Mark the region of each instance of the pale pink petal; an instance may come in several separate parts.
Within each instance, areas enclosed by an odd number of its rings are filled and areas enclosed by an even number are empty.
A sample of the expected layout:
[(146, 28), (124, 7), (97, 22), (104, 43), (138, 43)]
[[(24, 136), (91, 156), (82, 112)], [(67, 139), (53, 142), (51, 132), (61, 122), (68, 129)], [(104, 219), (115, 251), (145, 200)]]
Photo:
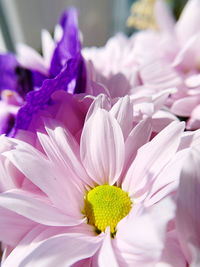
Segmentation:
[(38, 223), (51, 226), (67, 226), (80, 224), (82, 220), (81, 219), (82, 215), (81, 212), (79, 218), (76, 217), (76, 213), (74, 216), (65, 214), (55, 207), (44, 198), (39, 197), (38, 195), (26, 192), (22, 190), (15, 189), (0, 194), (0, 206), (14, 212), (27, 218)]
[[(15, 142), (16, 149), (9, 151), (4, 153), (19, 170), (34, 184), (41, 189), (58, 208), (64, 209), (70, 213), (68, 214), (76, 214), (77, 217), (80, 212), (79, 201), (76, 200), (81, 198), (81, 191), (78, 187), (74, 185), (73, 181), (66, 171), (65, 176), (65, 180), (63, 181), (63, 174), (61, 175), (59, 167), (53, 164), (40, 152), (33, 147), (26, 143), (16, 139), (10, 139), (10, 142)], [(69, 206), (64, 203), (74, 203)]]
[(36, 223), (16, 213), (4, 208), (0, 207), (0, 215), (1, 213), (0, 220), (0, 240), (6, 244), (12, 246), (16, 246), (17, 243), (23, 238), (25, 234), (31, 230), (36, 224)]
[(110, 111), (110, 114), (114, 117), (115, 117), (121, 128), (124, 136), (124, 139), (125, 141), (130, 132), (133, 126), (133, 104), (131, 104), (130, 98), (127, 96), (124, 97), (119, 99), (113, 106)]
[(180, 141), (179, 149), (177, 150), (182, 150), (186, 148), (193, 147), (197, 147), (200, 143), (200, 130), (198, 130), (196, 131), (191, 132), (189, 131), (184, 132), (181, 138), (181, 143)]
[[(53, 267), (57, 266), (62, 267), (70, 266), (80, 260), (88, 258), (93, 256), (99, 248), (102, 242), (102, 238), (94, 236), (92, 237), (81, 234), (73, 233), (67, 234), (63, 234), (57, 235), (52, 236), (41, 242), (37, 242), (37, 238), (34, 240), (32, 236), (28, 237), (27, 235), (27, 240), (25, 240), (11, 253), (4, 263), (3, 267), (7, 267), (12, 266), (13, 263), (17, 264), (17, 266), (31, 267), (32, 266)], [(23, 243), (27, 243), (28, 241), (29, 246), (23, 246)], [(33, 240), (32, 242), (31, 237)]]
[(154, 105), (154, 112), (156, 112), (160, 110), (164, 105), (166, 101), (170, 95), (171, 94), (178, 92), (176, 88), (172, 88), (170, 89), (163, 90), (153, 95), (152, 98)]
[(157, 0), (155, 3), (155, 18), (159, 28), (159, 30), (172, 33), (173, 31), (174, 26), (175, 22), (173, 15), (169, 7), (165, 1), (163, 0)]
[[(53, 234), (56, 231), (51, 229), (56, 229), (55, 227), (53, 228), (52, 227), (50, 228), (46, 226), (42, 225), (37, 225), (30, 230), (18, 244), (14, 250), (12, 247), (11, 251), (8, 246), (8, 251), (5, 251), (5, 258), (3, 262), (3, 266), (19, 266), (20, 262), (24, 259), (24, 257), (29, 251), (34, 249), (37, 245), (37, 241), (36, 243), (31, 242), (36, 239), (42, 240), (45, 238), (47, 238)], [(57, 229), (56, 233), (59, 231)], [(48, 234), (45, 233), (48, 232)], [(29, 244), (28, 246), (26, 245)]]
[(117, 267), (119, 266), (117, 262), (117, 260), (115, 254), (113, 250), (111, 237), (110, 234), (110, 230), (111, 229), (107, 228), (104, 239), (102, 243), (102, 245), (98, 253), (98, 262), (99, 266), (106, 267), (108, 266)]
[(145, 85), (149, 85), (153, 86), (155, 92), (159, 91), (162, 89), (166, 89), (173, 88), (181, 84), (183, 82), (182, 81), (179, 74), (172, 68), (170, 64), (167, 64), (167, 63), (160, 60), (155, 60), (148, 63), (142, 65), (140, 72), (141, 78), (144, 84)]
[(142, 196), (146, 190), (143, 190), (150, 185), (154, 179), (160, 172), (167, 163), (171, 160), (179, 146), (181, 135), (184, 129), (184, 123), (177, 122), (173, 122), (163, 130), (152, 139), (152, 141), (146, 144), (139, 149), (136, 157), (134, 161), (130, 167), (126, 175), (122, 184), (122, 188), (127, 192), (136, 197)]
[(119, 177), (121, 173), (123, 167), (124, 159), (124, 141), (122, 132), (119, 125), (116, 120), (106, 111), (102, 109), (98, 109), (95, 113), (85, 124), (81, 138), (81, 158), (84, 165), (87, 171), (91, 178), (99, 184), (106, 184), (104, 183), (114, 184)]
[(45, 75), (48, 75), (48, 70), (45, 65), (44, 60), (40, 54), (37, 51), (30, 47), (24, 44), (21, 43), (17, 45), (17, 48), (18, 60), (21, 65), (26, 68), (39, 71), (40, 72)]
[(178, 188), (179, 183), (180, 179), (180, 174), (186, 158), (188, 155), (188, 149), (184, 149), (175, 154), (175, 155), (167, 165), (156, 178), (151, 187), (151, 190), (149, 190), (148, 196), (145, 200), (145, 205), (147, 206), (151, 206), (159, 201), (171, 193), (176, 191)]
[[(114, 75), (109, 79), (107, 87), (109, 88), (109, 92), (111, 96), (111, 98), (120, 97), (122, 97), (128, 94), (130, 89), (130, 80), (128, 80), (122, 73), (118, 73)], [(133, 77), (134, 76), (136, 76), (137, 72), (134, 70), (132, 70)]]
[(178, 194), (177, 207), (176, 224), (180, 242), (181, 246), (186, 257), (191, 266), (198, 266), (200, 263), (200, 258), (196, 256), (200, 255), (200, 212), (199, 214), (200, 206), (200, 158), (198, 150), (192, 149), (192, 150), (186, 160), (182, 171), (180, 184)]
[(173, 217), (175, 212), (175, 208), (173, 202), (169, 199), (165, 199), (165, 200), (156, 205), (149, 211), (146, 210), (141, 207), (137, 207), (136, 203), (130, 214), (118, 223), (117, 232), (115, 239), (113, 241), (116, 253), (118, 252), (117, 256), (121, 262), (125, 262), (129, 266), (139, 266), (146, 267), (153, 266), (160, 258), (164, 245), (167, 224)]
[(162, 110), (158, 110), (152, 117), (152, 123), (153, 131), (158, 132), (160, 132), (162, 130), (172, 122), (175, 121), (179, 121), (177, 117), (175, 115), (168, 111)]
[(156, 263), (155, 267), (174, 267), (172, 266), (181, 267), (186, 267), (187, 265), (186, 259), (185, 258), (180, 247), (180, 245), (176, 236), (176, 235), (175, 231), (171, 231), (173, 232), (167, 233), (167, 238), (165, 244), (165, 245), (161, 258), (157, 264)]
[(195, 130), (200, 128), (200, 120), (194, 118), (190, 118), (190, 120), (189, 118), (186, 125), (186, 129), (192, 131), (190, 130)]
[(190, 116), (193, 110), (199, 103), (199, 99), (195, 96), (188, 96), (190, 97), (186, 97), (176, 100), (178, 101), (175, 101), (171, 108), (171, 111), (175, 114), (179, 116), (188, 117)]
[(126, 173), (133, 161), (137, 153), (137, 150), (142, 146), (149, 141), (151, 134), (151, 119), (149, 118), (147, 118), (136, 125), (129, 135), (126, 141), (125, 142), (125, 156), (124, 167), (121, 175), (121, 179), (119, 180), (123, 179)]
[(109, 90), (103, 85), (103, 84), (92, 81), (90, 81), (90, 89), (91, 87), (90, 91), (91, 91), (90, 93), (95, 96), (97, 96), (102, 93), (108, 96), (110, 96)]
[(53, 54), (55, 47), (55, 43), (51, 35), (47, 30), (43, 29), (41, 33), (42, 49), (44, 59), (46, 67), (49, 68), (50, 68), (50, 65)]
[(196, 75), (189, 76), (185, 81), (186, 86), (190, 87), (191, 88), (199, 87), (200, 85), (200, 74), (196, 74)]
[(75, 179), (76, 179), (77, 183), (82, 180), (87, 184), (92, 184), (90, 179), (86, 173), (81, 163), (80, 156), (80, 148), (77, 142), (70, 132), (61, 124), (57, 121), (50, 119), (45, 118), (44, 120), (45, 124), (45, 128), (50, 138), (47, 142), (48, 138), (44, 136), (46, 135), (40, 134), (38, 135), (45, 151), (50, 159), (57, 164), (63, 166), (63, 169), (66, 169), (69, 174)]
[(188, 39), (199, 31), (200, 18), (199, 13), (200, 15), (200, 1), (198, 0), (189, 0), (186, 5), (183, 11), (182, 12), (181, 16), (178, 21), (175, 29), (180, 41), (184, 42), (188, 40)]
[(174, 67), (180, 66), (182, 70), (187, 72), (188, 70), (193, 69), (198, 67), (198, 59), (197, 55), (200, 43), (200, 34), (197, 34), (193, 36), (188, 40), (187, 41), (177, 54), (172, 64), (173, 68)]
[(104, 109), (108, 111), (109, 111), (111, 107), (110, 99), (104, 94), (101, 94), (96, 97), (96, 98), (92, 103), (89, 108), (86, 116), (85, 121), (89, 119), (91, 115), (97, 111), (99, 107), (100, 108)]

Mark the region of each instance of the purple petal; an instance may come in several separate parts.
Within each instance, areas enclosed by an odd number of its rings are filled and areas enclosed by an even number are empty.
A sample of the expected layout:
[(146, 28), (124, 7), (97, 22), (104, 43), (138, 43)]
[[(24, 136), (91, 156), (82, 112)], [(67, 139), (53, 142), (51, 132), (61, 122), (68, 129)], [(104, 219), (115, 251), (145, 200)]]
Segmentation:
[(63, 30), (63, 35), (54, 52), (53, 57), (51, 62), (50, 73), (54, 76), (58, 75), (58, 74), (69, 59), (73, 58), (76, 54), (80, 52), (81, 46), (79, 38), (78, 21), (77, 10), (74, 8), (70, 8), (65, 11), (61, 17), (60, 22), (61, 23), (59, 23)]
[(74, 87), (75, 89), (75, 84), (73, 85), (70, 84), (77, 76), (78, 69), (80, 57), (79, 55), (77, 58), (71, 59), (61, 72), (59, 75), (58, 75), (53, 79), (46, 79), (43, 83), (42, 87), (38, 90), (36, 91), (32, 91), (27, 94), (26, 103), (19, 111), (17, 115), (16, 120), (14, 131), (15, 135), (18, 129), (22, 129), (26, 130), (28, 127), (31, 121), (33, 115), (40, 109), (42, 109), (50, 103), (52, 93), (53, 93), (57, 90), (63, 90), (67, 91), (69, 89), (69, 85)]
[(10, 53), (9, 54), (1, 55), (0, 56), (0, 71), (1, 75), (0, 84), (0, 91), (4, 90), (2, 89), (16, 90), (17, 78), (16, 79), (15, 68), (16, 68), (18, 64), (16, 59), (14, 55)]

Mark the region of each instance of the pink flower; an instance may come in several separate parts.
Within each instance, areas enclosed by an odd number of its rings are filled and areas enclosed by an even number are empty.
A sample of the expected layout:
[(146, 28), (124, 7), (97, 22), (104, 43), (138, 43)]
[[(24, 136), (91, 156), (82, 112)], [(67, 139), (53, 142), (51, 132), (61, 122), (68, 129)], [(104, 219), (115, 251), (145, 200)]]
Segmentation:
[[(178, 122), (173, 122), (148, 143), (151, 132), (151, 124), (149, 119), (143, 120), (124, 139), (124, 135), (129, 122), (120, 122), (120, 116), (114, 117), (111, 112), (98, 108), (90, 114), (86, 121), (81, 136), (80, 147), (69, 131), (56, 121), (49, 119), (45, 119), (45, 127), (47, 134), (38, 132), (38, 137), (45, 153), (42, 153), (30, 145), (19, 140), (6, 138), (13, 149), (3, 153), (34, 186), (28, 188), (14, 189), (1, 193), (0, 198), (0, 205), (4, 210), (4, 215), (0, 221), (0, 238), (8, 245), (14, 246), (12, 237), (4, 234), (5, 228), (10, 230), (10, 234), (18, 236), (18, 245), (12, 250), (5, 251), (3, 266), (30, 266), (34, 264), (41, 266), (67, 266), (77, 263), (78, 265), (85, 264), (112, 266), (124, 265), (153, 266), (159, 259), (163, 250), (167, 223), (174, 217), (174, 206), (167, 196), (177, 188), (183, 160), (187, 154), (187, 150), (178, 151), (181, 144), (181, 137), (184, 125)], [(17, 213), (18, 219), (15, 228), (9, 212)], [(112, 199), (111, 208), (107, 208), (105, 202), (101, 202), (101, 198)], [(23, 232), (24, 222), (29, 230), (26, 235), (19, 238), (19, 233)], [(123, 203), (123, 211), (117, 212)], [(109, 214), (103, 213), (106, 208)], [(113, 195), (118, 199), (112, 200)], [(103, 204), (103, 209), (99, 208)]]
[(199, 146), (191, 150), (186, 160), (182, 171), (179, 189), (178, 191), (177, 208), (176, 221), (176, 225), (178, 236), (179, 241), (183, 252), (187, 261), (190, 266), (195, 267), (200, 266), (200, 217), (199, 213), (200, 203), (200, 165)]
[[(91, 60), (94, 67), (92, 79), (105, 85), (111, 92), (113, 98), (113, 93), (112, 88), (116, 88), (115, 92), (115, 96), (121, 96), (126, 94), (133, 95), (139, 91), (145, 95), (148, 90), (148, 95), (157, 93), (170, 88), (177, 88), (176, 93), (171, 94), (165, 104), (171, 108), (171, 112), (178, 116), (189, 118), (186, 125), (187, 129), (198, 129), (200, 126), (200, 118), (199, 114), (200, 104), (199, 49), (200, 40), (199, 23), (200, 5), (198, 0), (190, 0), (186, 5), (177, 23), (175, 23), (171, 13), (163, 0), (157, 0), (155, 6), (155, 17), (159, 31), (149, 30), (139, 32), (128, 38), (121, 35), (111, 38), (103, 48), (88, 48), (83, 50), (83, 54), (87, 60)], [(90, 73), (92, 67), (88, 65), (88, 73)]]

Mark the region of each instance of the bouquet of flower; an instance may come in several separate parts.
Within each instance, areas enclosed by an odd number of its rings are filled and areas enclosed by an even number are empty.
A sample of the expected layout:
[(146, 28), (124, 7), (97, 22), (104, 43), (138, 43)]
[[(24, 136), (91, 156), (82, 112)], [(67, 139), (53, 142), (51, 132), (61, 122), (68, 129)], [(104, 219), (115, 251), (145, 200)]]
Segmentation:
[(46, 30), (42, 30), (42, 55), (26, 45), (21, 44), (17, 46), (17, 55), (9, 54), (0, 55), (0, 89), (1, 93), (0, 108), (0, 238), (3, 253), (1, 261), (1, 267), (40, 267), (93, 266), (182, 267), (187, 266), (196, 267), (200, 266), (200, 75), (200, 0), (189, 0), (176, 24), (165, 1), (157, 0), (155, 4), (155, 29), (139, 31), (129, 38), (122, 34), (112, 37), (103, 48), (81, 48), (81, 40), (78, 25), (78, 17), (76, 8), (70, 8), (63, 13), (52, 37)]

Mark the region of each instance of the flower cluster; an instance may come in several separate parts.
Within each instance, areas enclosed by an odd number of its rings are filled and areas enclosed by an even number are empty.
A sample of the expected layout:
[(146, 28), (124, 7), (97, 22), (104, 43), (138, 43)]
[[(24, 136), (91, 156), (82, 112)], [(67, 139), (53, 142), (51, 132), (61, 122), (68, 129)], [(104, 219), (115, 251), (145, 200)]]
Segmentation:
[(2, 252), (1, 267), (33, 267), (100, 266), (175, 267), (200, 266), (200, 107), (200, 67), (199, 63), (200, 21), (200, 0), (189, 0), (176, 24), (164, 0), (157, 0), (155, 11), (156, 30), (145, 30), (135, 33), (129, 38), (121, 34), (116, 35), (102, 48), (82, 48), (78, 24), (78, 17), (76, 8), (70, 8), (63, 13), (52, 37), (47, 31), (42, 30), (42, 55), (22, 43), (17, 46), (17, 54), (8, 54), (0, 55), (0, 153), (0, 239)]

